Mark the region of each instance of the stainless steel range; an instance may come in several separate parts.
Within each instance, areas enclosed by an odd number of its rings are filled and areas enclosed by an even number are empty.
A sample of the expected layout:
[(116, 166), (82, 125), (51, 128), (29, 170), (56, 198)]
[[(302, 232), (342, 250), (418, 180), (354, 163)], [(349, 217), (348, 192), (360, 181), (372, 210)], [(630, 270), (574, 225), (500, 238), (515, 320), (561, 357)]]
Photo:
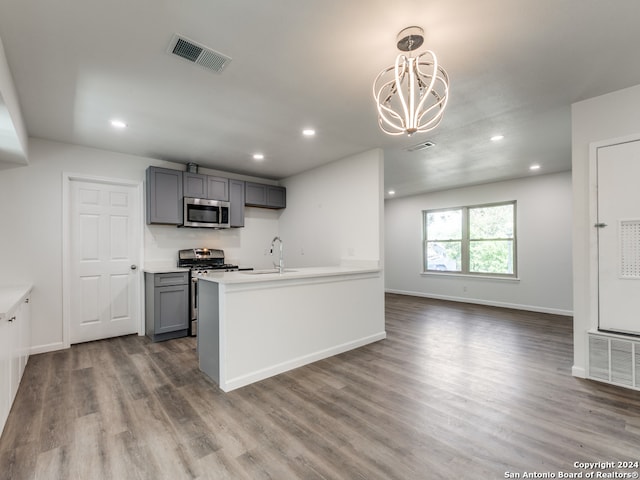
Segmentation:
[(190, 269), (190, 316), (189, 335), (193, 336), (197, 336), (197, 323), (198, 319), (197, 300), (198, 290), (197, 273), (206, 273), (209, 271), (237, 271), (239, 268), (235, 265), (225, 263), (223, 250), (206, 248), (195, 248), (193, 249), (184, 249), (179, 251), (178, 260), (178, 267)]

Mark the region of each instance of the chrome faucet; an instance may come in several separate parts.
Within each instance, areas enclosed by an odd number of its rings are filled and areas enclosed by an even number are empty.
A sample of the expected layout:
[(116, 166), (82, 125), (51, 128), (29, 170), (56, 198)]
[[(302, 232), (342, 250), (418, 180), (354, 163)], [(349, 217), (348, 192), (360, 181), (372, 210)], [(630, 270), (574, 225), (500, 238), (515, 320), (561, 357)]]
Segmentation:
[(277, 265), (274, 261), (273, 264), (278, 270), (278, 273), (282, 274), (284, 270), (283, 253), (283, 243), (280, 237), (276, 236), (272, 241), (271, 244), (270, 255), (274, 256), (273, 255), (273, 251), (274, 247), (276, 241), (279, 241), (279, 260)]

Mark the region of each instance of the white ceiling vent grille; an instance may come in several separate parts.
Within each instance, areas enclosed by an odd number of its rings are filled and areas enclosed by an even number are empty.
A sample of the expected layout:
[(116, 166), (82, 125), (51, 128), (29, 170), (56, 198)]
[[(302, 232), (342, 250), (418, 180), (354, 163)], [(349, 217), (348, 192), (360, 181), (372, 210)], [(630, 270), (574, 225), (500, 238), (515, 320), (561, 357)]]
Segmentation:
[(408, 147), (406, 150), (410, 152), (420, 151), (423, 150), (434, 147), (435, 143), (431, 141), (427, 141), (422, 143)]
[(217, 73), (221, 72), (231, 60), (231, 58), (183, 36), (176, 34), (172, 39), (168, 49), (168, 53), (175, 55), (213, 71)]

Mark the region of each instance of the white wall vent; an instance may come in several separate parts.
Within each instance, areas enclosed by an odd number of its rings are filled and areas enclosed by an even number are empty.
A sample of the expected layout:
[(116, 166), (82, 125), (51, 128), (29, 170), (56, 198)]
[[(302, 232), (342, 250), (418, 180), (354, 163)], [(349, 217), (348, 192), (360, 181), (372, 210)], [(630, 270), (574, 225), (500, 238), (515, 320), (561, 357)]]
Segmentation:
[(588, 377), (595, 380), (599, 380), (622, 386), (640, 390), (640, 338), (627, 340), (619, 336), (609, 335), (605, 333), (589, 333), (589, 362)]
[(215, 51), (188, 38), (175, 33), (166, 52), (180, 57), (217, 73), (221, 72), (232, 59), (225, 55)]
[(434, 147), (435, 143), (431, 141), (427, 141), (416, 145), (411, 146), (406, 149), (407, 151), (412, 152), (419, 151)]

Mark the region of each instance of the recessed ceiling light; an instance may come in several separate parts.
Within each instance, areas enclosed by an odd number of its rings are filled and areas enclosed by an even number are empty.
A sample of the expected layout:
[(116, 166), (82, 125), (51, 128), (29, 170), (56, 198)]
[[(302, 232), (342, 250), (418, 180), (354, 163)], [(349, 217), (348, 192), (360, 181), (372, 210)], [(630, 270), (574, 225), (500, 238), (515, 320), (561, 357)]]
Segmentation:
[(307, 137), (311, 137), (315, 135), (315, 130), (310, 128), (307, 128), (302, 131), (302, 134)]
[(393, 190), (389, 190), (388, 193), (390, 195), (395, 195), (396, 192)]
[(127, 127), (127, 125), (124, 121), (116, 119), (112, 120), (111, 119), (111, 123), (112, 127), (120, 129), (123, 129)]
[(263, 160), (264, 160), (264, 155), (260, 153), (257, 153), (253, 155), (253, 159), (258, 161)]
[(542, 167), (538, 164), (534, 164), (529, 167), (529, 169), (532, 171), (538, 170)]
[(496, 142), (501, 140), (505, 138), (504, 137), (503, 135), (495, 135), (491, 137), (490, 140)]

